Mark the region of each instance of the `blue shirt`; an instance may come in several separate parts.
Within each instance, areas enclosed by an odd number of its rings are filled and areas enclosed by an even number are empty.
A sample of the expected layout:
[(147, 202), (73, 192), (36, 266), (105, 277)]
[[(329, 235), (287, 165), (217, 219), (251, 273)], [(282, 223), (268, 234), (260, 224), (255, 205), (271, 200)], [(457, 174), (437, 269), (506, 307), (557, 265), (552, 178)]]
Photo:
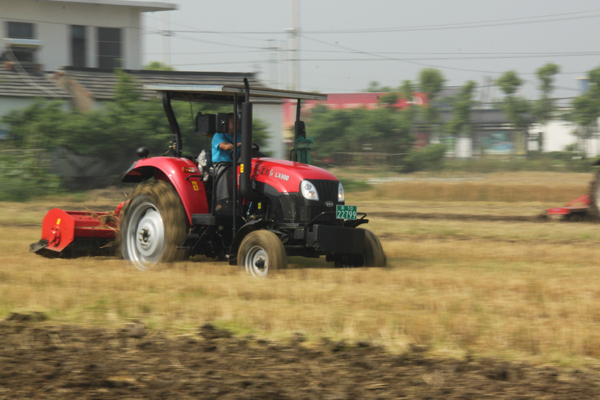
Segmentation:
[[(212, 163), (225, 162), (232, 162), (232, 156), (231, 158), (232, 151), (223, 150), (218, 146), (223, 142), (232, 144), (233, 142), (232, 136), (229, 134), (215, 133), (212, 140)], [(237, 133), (237, 140), (239, 144), (241, 141), (241, 133)]]

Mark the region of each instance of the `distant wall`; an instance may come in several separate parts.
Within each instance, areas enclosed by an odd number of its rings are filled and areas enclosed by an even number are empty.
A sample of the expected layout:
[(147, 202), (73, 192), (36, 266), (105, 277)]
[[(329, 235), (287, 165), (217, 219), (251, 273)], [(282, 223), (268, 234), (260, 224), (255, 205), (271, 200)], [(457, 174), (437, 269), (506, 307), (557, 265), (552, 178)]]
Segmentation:
[[(573, 133), (576, 129), (576, 125), (570, 122), (564, 121), (552, 121), (543, 127), (538, 124), (533, 125), (529, 132), (542, 132), (544, 137), (543, 152), (564, 151), (566, 146), (578, 143), (577, 137)], [(596, 133), (593, 138), (586, 140), (584, 144), (587, 157), (595, 157), (600, 155), (600, 140), (598, 137), (598, 133)]]
[(11, 111), (21, 109), (26, 107), (34, 103), (35, 99), (31, 98), (15, 97), (0, 97), (0, 119)]

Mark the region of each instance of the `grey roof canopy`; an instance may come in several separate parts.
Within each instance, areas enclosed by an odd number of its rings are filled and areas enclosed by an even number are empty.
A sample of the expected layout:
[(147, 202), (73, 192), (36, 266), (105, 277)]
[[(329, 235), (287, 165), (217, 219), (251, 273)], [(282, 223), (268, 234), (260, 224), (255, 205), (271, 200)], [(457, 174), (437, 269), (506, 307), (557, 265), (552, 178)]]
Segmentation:
[[(244, 86), (236, 85), (170, 85), (145, 85), (143, 89), (150, 90), (155, 90), (161, 92), (169, 92), (172, 100), (179, 100), (201, 102), (232, 102), (235, 96), (242, 96), (246, 93)], [(272, 89), (261, 87), (250, 87), (249, 91), (250, 97), (255, 98), (297, 99), (302, 100), (327, 100), (327, 95), (305, 92)]]
[[(256, 78), (254, 73), (210, 72), (134, 70), (121, 70), (134, 78), (134, 84), (144, 100), (148, 100), (156, 96), (156, 91), (150, 90), (143, 90), (143, 86), (162, 85), (242, 85), (243, 79), (248, 78), (251, 88), (266, 87)], [(90, 99), (97, 101), (114, 100), (115, 90), (119, 78), (114, 70), (91, 68), (64, 67), (54, 74), (55, 79), (63, 82), (62, 87), (76, 87), (86, 92)], [(272, 99), (268, 102), (279, 101), (276, 99)]]

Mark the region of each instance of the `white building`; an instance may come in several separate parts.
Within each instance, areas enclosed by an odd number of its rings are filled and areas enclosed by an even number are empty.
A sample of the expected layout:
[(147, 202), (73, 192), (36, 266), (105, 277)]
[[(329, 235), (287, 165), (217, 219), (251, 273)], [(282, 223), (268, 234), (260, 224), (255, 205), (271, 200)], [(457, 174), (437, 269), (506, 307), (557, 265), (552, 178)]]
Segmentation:
[(141, 69), (142, 12), (175, 10), (177, 6), (169, 3), (142, 1), (110, 0), (0, 0), (0, 27), (1, 49), (5, 52), (12, 48), (15, 56), (25, 62), (35, 62), (41, 64), (41, 70), (52, 71), (64, 66), (101, 68)]
[[(109, 101), (114, 87), (113, 68), (121, 68), (132, 74), (142, 83), (200, 83), (205, 81), (211, 83), (222, 78), (222, 73), (200, 72), (181, 72), (146, 74), (142, 72), (142, 13), (177, 10), (177, 5), (164, 2), (121, 0), (0, 0), (0, 117), (11, 110), (28, 106), (37, 98), (51, 98), (71, 101), (72, 106), (84, 111), (100, 106), (102, 102)], [(267, 123), (269, 133), (272, 139), (267, 149), (280, 159), (286, 156), (283, 141), (282, 109), (279, 102), (256, 104), (255, 115)], [(233, 74), (226, 79), (240, 78), (234, 82), (242, 85), (242, 77), (255, 74)], [(0, 137), (4, 133), (0, 125)], [(256, 81), (252, 85), (262, 85)]]
[(597, 132), (592, 135), (589, 139), (579, 140), (575, 134), (578, 128), (576, 124), (566, 121), (554, 120), (543, 126), (536, 124), (531, 126), (530, 133), (537, 135), (540, 131), (544, 136), (542, 152), (547, 152), (564, 151), (569, 145), (577, 145), (579, 151), (585, 152), (586, 157), (595, 157), (600, 155), (600, 138)]

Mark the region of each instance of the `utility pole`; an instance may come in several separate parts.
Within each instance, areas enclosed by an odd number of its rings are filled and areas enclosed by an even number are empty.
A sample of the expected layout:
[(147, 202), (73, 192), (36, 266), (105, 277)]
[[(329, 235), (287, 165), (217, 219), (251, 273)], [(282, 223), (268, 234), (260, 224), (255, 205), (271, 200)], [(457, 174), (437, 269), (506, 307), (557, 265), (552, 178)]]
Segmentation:
[(300, 70), (299, 72), (300, 50), (299, 36), (300, 30), (300, 17), (299, 0), (291, 0), (291, 28), (287, 29), (290, 35), (290, 49), (289, 53), (290, 57), (289, 59), (292, 71), (291, 76), (291, 90), (299, 90), (300, 86)]

